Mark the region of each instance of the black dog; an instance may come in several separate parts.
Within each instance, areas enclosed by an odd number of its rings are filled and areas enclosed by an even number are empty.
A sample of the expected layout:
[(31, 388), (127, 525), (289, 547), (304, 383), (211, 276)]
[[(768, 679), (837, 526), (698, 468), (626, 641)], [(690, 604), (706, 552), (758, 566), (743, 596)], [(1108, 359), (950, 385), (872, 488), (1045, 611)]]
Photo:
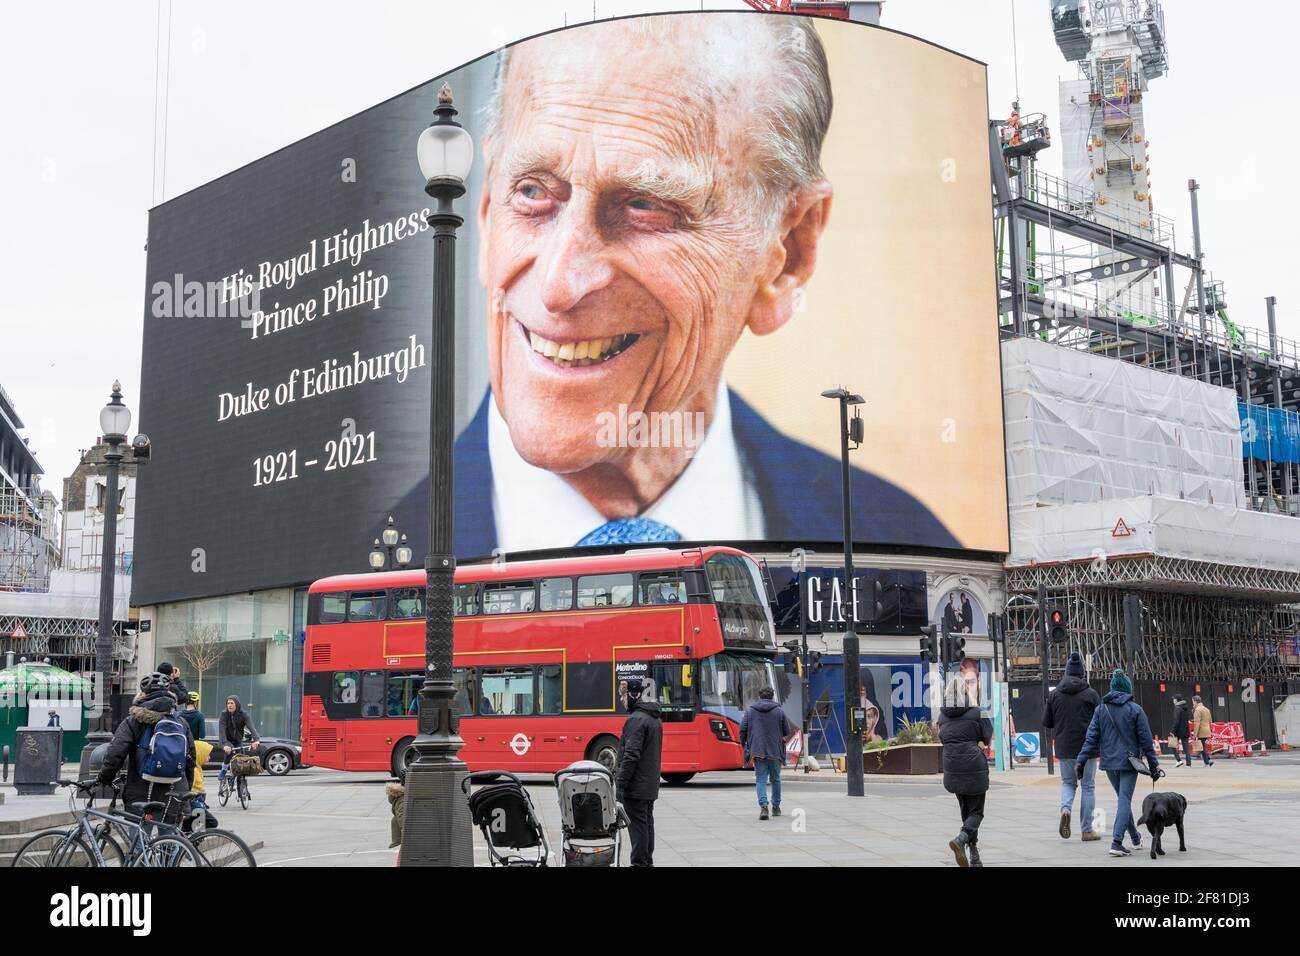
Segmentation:
[(1159, 855), (1165, 855), (1161, 845), (1161, 837), (1163, 830), (1170, 826), (1176, 827), (1179, 839), (1179, 850), (1185, 853), (1184, 826), (1184, 818), (1187, 802), (1183, 795), (1172, 792), (1154, 792), (1147, 795), (1143, 801), (1141, 817), (1137, 821), (1138, 825), (1145, 824), (1151, 837), (1151, 846), (1150, 857), (1154, 860)]

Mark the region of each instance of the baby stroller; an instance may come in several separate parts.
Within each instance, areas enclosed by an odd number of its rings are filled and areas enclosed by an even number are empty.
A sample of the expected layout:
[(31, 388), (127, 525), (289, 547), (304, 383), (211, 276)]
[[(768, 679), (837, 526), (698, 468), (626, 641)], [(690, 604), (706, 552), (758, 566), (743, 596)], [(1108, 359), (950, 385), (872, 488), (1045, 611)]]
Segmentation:
[(563, 860), (565, 866), (618, 866), (620, 861), (621, 831), (629, 823), (621, 805), (616, 802), (613, 775), (605, 766), (595, 761), (583, 760), (574, 763), (554, 774), (561, 811)]
[[(462, 784), (462, 790), (467, 794), (472, 821), (482, 832), (487, 842), (491, 866), (513, 866), (534, 867), (545, 866), (549, 857), (549, 845), (528, 793), (517, 777), (507, 771), (483, 771), (467, 775)], [(471, 794), (469, 790), (472, 784), (483, 785)]]

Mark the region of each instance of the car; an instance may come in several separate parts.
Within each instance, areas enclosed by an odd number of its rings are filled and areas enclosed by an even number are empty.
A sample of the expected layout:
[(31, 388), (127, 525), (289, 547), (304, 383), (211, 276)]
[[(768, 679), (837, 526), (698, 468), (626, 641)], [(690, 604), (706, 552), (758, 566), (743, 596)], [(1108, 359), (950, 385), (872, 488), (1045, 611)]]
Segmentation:
[[(264, 769), (272, 775), (279, 776), (287, 775), (291, 770), (303, 768), (301, 744), (297, 741), (278, 737), (260, 736), (260, 754)], [(214, 768), (219, 769), (222, 763), (223, 751), (219, 741), (218, 719), (205, 719), (205, 740), (214, 747), (204, 767), (205, 771)]]

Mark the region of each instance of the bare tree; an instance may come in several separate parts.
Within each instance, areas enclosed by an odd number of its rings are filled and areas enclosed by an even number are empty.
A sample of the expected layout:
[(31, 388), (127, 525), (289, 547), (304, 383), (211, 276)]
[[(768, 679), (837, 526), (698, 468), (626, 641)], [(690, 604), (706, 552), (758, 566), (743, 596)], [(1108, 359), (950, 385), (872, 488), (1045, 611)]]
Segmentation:
[(179, 653), (197, 676), (199, 693), (202, 698), (203, 678), (205, 673), (215, 668), (222, 658), (225, 648), (220, 627), (215, 624), (191, 623), (183, 628)]

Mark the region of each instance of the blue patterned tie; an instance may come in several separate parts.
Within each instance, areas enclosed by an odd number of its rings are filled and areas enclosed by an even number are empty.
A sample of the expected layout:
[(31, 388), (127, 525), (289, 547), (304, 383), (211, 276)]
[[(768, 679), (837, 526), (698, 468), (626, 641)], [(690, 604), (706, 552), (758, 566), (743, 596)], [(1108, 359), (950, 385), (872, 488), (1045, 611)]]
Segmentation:
[(668, 525), (653, 520), (638, 517), (612, 520), (591, 531), (577, 542), (576, 546), (611, 545), (676, 541), (681, 540), (681, 534)]

